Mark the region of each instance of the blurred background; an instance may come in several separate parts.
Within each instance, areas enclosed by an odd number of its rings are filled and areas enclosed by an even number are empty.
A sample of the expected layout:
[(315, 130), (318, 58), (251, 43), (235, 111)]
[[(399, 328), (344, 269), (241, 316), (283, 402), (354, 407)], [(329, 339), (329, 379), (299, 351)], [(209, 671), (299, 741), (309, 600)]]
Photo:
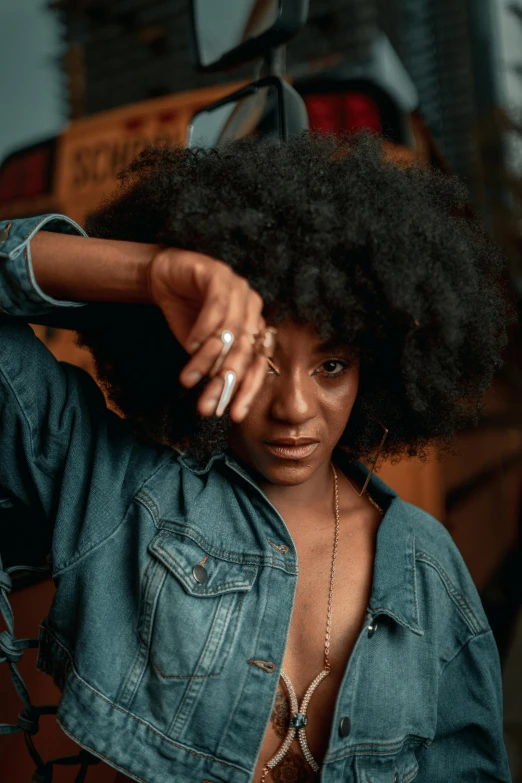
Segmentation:
[[(522, 297), (522, 0), (310, 0), (307, 24), (286, 46), (284, 73), (305, 102), (311, 128), (321, 131), (368, 129), (386, 134), (388, 154), (457, 174), (468, 184), (471, 210), (477, 210), (508, 257), (514, 290)], [(189, 38), (189, 0), (2, 0), (0, 7), (0, 74), (0, 220), (57, 211), (83, 223), (88, 212), (114, 187), (116, 173), (149, 142), (184, 141), (193, 113), (260, 75), (258, 61), (225, 72), (197, 73)], [(505, 365), (490, 389), (479, 429), (459, 433), (453, 454), (424, 464), (414, 460), (380, 467), (380, 475), (410, 501), (428, 510), (448, 528), (463, 556), (478, 589), (498, 644), (503, 674), (505, 734), (514, 783), (522, 783), (522, 553), (520, 547), (522, 468), (522, 355), (519, 325), (511, 330)], [(21, 571), (11, 594), (18, 637), (34, 636), (52, 598), (53, 586), (45, 567), (39, 572)], [(0, 738), (0, 779), (13, 783), (29, 781), (34, 768), (21, 732)], [(34, 324), (33, 329), (58, 358), (93, 370), (89, 355), (76, 347), (70, 331)], [(35, 670), (36, 651), (28, 651), (19, 665), (34, 703), (57, 703), (58, 693), (50, 679)], [(42, 720), (35, 744), (46, 758), (75, 752), (75, 746), (61, 733), (51, 716)], [(0, 671), (0, 721), (16, 724), (21, 707), (6, 671)], [(30, 565), (30, 536), (23, 541), (0, 541), (5, 566), (20, 562), (20, 548)], [(99, 763), (86, 780), (115, 781), (115, 771)], [(4, 508), (0, 510), (13, 530), (25, 510)], [(74, 781), (71, 767), (59, 767), (53, 781)], [(26, 520), (38, 534), (38, 519)], [(210, 14), (214, 0), (206, 0)]]

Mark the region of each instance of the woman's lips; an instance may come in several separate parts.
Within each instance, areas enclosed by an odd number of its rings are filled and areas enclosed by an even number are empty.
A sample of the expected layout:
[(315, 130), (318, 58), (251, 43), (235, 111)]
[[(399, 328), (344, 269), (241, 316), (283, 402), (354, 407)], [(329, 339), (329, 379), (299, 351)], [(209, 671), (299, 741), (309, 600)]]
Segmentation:
[(290, 446), (267, 443), (264, 444), (268, 451), (276, 457), (284, 459), (301, 459), (310, 455), (316, 448), (320, 444), (317, 442), (313, 442), (311, 443), (299, 446)]

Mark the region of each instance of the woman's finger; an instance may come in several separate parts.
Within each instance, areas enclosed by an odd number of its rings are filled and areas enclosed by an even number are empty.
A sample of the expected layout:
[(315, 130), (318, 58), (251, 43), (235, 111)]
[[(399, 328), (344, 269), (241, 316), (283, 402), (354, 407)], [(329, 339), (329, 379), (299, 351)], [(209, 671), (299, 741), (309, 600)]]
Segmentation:
[(227, 268), (225, 272), (219, 269), (219, 274), (214, 274), (208, 284), (207, 292), (204, 299), (198, 316), (187, 338), (187, 345), (202, 345), (213, 334), (219, 329), (228, 329), (232, 331), (236, 324), (244, 313), (247, 293), (249, 289), (248, 282), (242, 277), (233, 273), (231, 269)]
[(220, 399), (224, 386), (224, 380), (219, 374), (208, 384), (204, 392), (200, 397), (197, 403), (197, 410), (200, 415), (208, 417), (214, 415)]
[(230, 410), (230, 417), (234, 422), (238, 423), (244, 419), (249, 411), (253, 401), (265, 382), (267, 374), (267, 359), (264, 355), (260, 354), (255, 359), (245, 376), (244, 380), (232, 403)]
[[(224, 379), (234, 378), (232, 383), (225, 382), (224, 389), (220, 398), (216, 412), (218, 416), (222, 415), (225, 409), (235, 394), (241, 387), (248, 371), (257, 356), (255, 342), (251, 336), (265, 329), (265, 322), (263, 317), (259, 315), (259, 309), (262, 305), (262, 301), (256, 292), (250, 291), (248, 296), (247, 313), (240, 335), (234, 343), (232, 349), (225, 357), (219, 370), (220, 377)], [(212, 397), (213, 391), (206, 389), (202, 396), (202, 402)]]
[[(201, 378), (211, 373), (217, 362), (220, 374), (225, 367), (234, 370), (239, 384), (252, 360), (253, 348), (245, 332), (245, 328), (249, 329), (259, 322), (260, 314), (263, 304), (261, 297), (249, 287), (247, 282), (238, 277), (237, 283), (229, 295), (229, 307), (222, 321), (184, 368), (180, 376), (180, 380), (187, 388), (196, 384)], [(233, 341), (229, 350), (223, 353), (224, 343), (220, 336), (223, 330), (230, 331), (233, 336)]]

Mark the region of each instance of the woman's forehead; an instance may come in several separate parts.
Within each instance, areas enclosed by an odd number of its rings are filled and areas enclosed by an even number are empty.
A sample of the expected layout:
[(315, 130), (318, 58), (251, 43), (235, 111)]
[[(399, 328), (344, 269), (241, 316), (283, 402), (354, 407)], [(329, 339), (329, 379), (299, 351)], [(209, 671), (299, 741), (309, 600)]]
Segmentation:
[(330, 351), (334, 349), (341, 349), (347, 351), (353, 350), (353, 347), (343, 342), (340, 337), (334, 334), (326, 339), (319, 333), (313, 324), (301, 324), (290, 320), (286, 320), (276, 325), (277, 330), (276, 341), (276, 350), (283, 351), (295, 350), (299, 346), (309, 351), (316, 353), (321, 353)]

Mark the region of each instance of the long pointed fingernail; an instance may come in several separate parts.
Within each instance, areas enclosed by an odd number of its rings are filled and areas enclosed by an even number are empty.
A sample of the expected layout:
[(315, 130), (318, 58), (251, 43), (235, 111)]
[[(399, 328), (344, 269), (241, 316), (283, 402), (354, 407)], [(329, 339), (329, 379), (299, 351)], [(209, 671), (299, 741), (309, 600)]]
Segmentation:
[(236, 374), (232, 371), (227, 371), (224, 378), (224, 387), (215, 414), (218, 417), (222, 415), (231, 398), (236, 381)]

